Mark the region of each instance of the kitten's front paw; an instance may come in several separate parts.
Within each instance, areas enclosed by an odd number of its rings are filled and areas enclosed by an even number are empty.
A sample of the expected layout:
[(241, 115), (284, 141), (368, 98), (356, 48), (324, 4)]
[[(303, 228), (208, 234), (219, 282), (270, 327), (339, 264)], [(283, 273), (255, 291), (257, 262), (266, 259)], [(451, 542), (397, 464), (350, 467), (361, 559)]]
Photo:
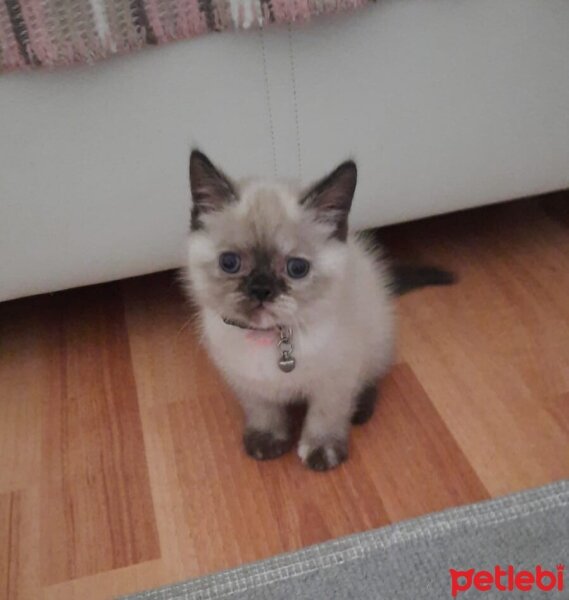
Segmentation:
[(347, 442), (343, 441), (334, 441), (314, 446), (304, 443), (300, 443), (298, 451), (299, 455), (304, 465), (313, 470), (318, 471), (326, 471), (335, 468), (347, 459), (348, 455), (348, 451)]
[(268, 460), (278, 458), (290, 450), (292, 446), (292, 440), (289, 438), (279, 438), (269, 431), (262, 431), (253, 429), (249, 429), (245, 431), (243, 438), (244, 447), (248, 455), (258, 460)]

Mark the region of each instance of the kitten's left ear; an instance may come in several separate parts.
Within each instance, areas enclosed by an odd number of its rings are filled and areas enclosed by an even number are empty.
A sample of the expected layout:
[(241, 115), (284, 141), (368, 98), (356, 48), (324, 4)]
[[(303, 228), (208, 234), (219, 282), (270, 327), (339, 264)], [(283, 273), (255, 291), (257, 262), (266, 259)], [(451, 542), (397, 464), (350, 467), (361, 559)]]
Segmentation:
[(192, 230), (198, 229), (202, 226), (199, 218), (200, 214), (220, 210), (228, 203), (237, 200), (237, 194), (233, 183), (223, 172), (216, 168), (206, 155), (197, 150), (193, 150), (190, 157), (189, 167), (190, 183), (193, 203), (192, 212)]
[(332, 173), (317, 183), (304, 194), (300, 201), (301, 205), (314, 210), (318, 220), (328, 223), (334, 227), (332, 236), (342, 241), (346, 241), (347, 235), (348, 214), (350, 210), (357, 181), (357, 167), (353, 161), (346, 161), (336, 168)]

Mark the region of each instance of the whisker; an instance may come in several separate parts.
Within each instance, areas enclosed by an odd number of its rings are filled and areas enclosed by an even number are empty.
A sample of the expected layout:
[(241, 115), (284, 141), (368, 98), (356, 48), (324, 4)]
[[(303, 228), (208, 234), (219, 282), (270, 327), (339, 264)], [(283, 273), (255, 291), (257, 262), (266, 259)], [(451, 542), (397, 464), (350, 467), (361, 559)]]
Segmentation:
[(180, 335), (189, 327), (194, 325), (198, 320), (199, 315), (196, 311), (196, 313), (190, 314), (189, 318), (184, 322), (178, 331), (175, 337), (175, 342), (176, 344), (179, 340)]

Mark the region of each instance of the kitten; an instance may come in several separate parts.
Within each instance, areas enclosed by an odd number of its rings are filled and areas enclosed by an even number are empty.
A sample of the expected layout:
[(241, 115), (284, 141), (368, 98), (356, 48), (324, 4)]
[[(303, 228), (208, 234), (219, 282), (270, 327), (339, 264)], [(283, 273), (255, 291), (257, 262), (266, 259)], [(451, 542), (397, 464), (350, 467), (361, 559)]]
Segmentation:
[(377, 382), (390, 368), (394, 351), (394, 320), (390, 271), (384, 262), (363, 240), (348, 229), (348, 216), (356, 186), (357, 170), (354, 161), (344, 162), (326, 177), (303, 192), (285, 184), (252, 180), (235, 183), (220, 171), (200, 151), (193, 151), (190, 158), (190, 181), (193, 202), (188, 250), (188, 280), (193, 300), (197, 304), (205, 342), (210, 355), (240, 400), (245, 414), (244, 446), (249, 455), (260, 460), (277, 458), (292, 448), (293, 442), (286, 407), (299, 398), (307, 399), (308, 408), (298, 448), (300, 458), (308, 468), (324, 471), (335, 467), (347, 459), (350, 424), (364, 424), (372, 415), (377, 395)]

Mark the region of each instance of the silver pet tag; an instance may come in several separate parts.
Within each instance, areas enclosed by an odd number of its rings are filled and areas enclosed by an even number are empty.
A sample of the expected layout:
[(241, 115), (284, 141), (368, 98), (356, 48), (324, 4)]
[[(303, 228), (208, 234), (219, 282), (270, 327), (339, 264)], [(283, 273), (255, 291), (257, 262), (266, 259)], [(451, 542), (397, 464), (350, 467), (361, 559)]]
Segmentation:
[(295, 358), (290, 355), (290, 353), (283, 353), (283, 354), (278, 363), (279, 367), (283, 372), (288, 373), (292, 371), (295, 367), (296, 363)]
[(292, 339), (292, 330), (287, 327), (279, 327), (280, 338), (278, 343), (278, 347), (281, 353), (281, 356), (278, 362), (278, 365), (281, 370), (286, 373), (290, 373), (296, 367), (296, 361), (292, 354), (293, 350)]

